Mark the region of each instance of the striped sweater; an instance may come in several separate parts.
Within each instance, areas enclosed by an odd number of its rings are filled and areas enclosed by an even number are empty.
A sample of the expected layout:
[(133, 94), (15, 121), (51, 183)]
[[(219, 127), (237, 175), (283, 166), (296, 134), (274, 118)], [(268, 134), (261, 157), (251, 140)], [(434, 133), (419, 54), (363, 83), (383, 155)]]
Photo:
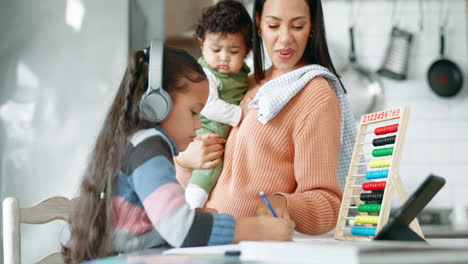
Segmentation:
[[(258, 205), (262, 202), (258, 194), (261, 190), (268, 194), (278, 193), (286, 198), (288, 210), (292, 220), (296, 223), (296, 231), (312, 235), (323, 234), (335, 227), (339, 209), (342, 193), (336, 176), (340, 149), (340, 110), (337, 97), (325, 78), (317, 77), (312, 80), (295, 96), (290, 100), (278, 114), (265, 125), (258, 121), (258, 109), (251, 109), (239, 126), (233, 128), (225, 146), (225, 158), (223, 171), (205, 207), (216, 208), (218, 212), (231, 214), (237, 217), (254, 216)], [(186, 183), (191, 175), (189, 171), (178, 166), (177, 177), (182, 184)], [(255, 97), (256, 87), (252, 87), (244, 98)]]
[(161, 128), (157, 127), (138, 131), (130, 139), (130, 144), (124, 155), (121, 169), (118, 173), (117, 180), (113, 190), (113, 214), (114, 230), (113, 241), (114, 249), (118, 252), (129, 252), (159, 246), (167, 243), (174, 247), (180, 247), (227, 244), (233, 242), (235, 229), (235, 221), (232, 216), (225, 214), (211, 214), (190, 210), (188, 204), (186, 204), (182, 186), (178, 182), (175, 176), (175, 170), (173, 162), (173, 156), (178, 154), (178, 150), (174, 142)]

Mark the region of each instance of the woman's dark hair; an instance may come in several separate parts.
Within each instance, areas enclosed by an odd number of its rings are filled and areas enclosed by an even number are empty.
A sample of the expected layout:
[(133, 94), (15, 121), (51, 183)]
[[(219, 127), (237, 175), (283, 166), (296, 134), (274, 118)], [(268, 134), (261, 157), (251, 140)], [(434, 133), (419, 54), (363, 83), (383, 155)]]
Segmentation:
[[(338, 76), (329, 54), (325, 33), (325, 28), (321, 0), (305, 0), (309, 7), (313, 34), (309, 38), (304, 51), (303, 57), (306, 62), (313, 64), (319, 64), (329, 69), (333, 73)], [(256, 14), (261, 15), (266, 0), (256, 0), (254, 4), (253, 21), (253, 40), (253, 53), (254, 61), (255, 79), (258, 83), (265, 78), (265, 72), (263, 66), (263, 57), (264, 57), (261, 38), (257, 33), (258, 31), (256, 18)]]
[[(121, 167), (123, 155), (128, 145), (128, 137), (138, 130), (152, 127), (156, 125), (143, 119), (139, 110), (140, 99), (148, 87), (148, 60), (149, 48), (148, 52), (136, 51), (132, 55), (122, 81), (99, 134), (89, 160), (80, 189), (80, 195), (74, 203), (70, 218), (70, 227), (71, 235), (69, 241), (61, 247), (65, 263), (79, 263), (85, 260), (107, 256), (115, 255), (112, 245), (113, 218), (112, 213), (112, 190), (114, 186), (117, 174)], [(166, 46), (164, 51), (163, 84), (164, 89), (171, 94), (175, 92), (183, 92), (187, 90), (190, 82), (198, 83), (207, 79), (203, 70), (193, 57), (184, 51)]]
[(225, 34), (241, 32), (244, 36), (248, 49), (252, 48), (252, 21), (247, 11), (242, 3), (232, 0), (223, 0), (214, 5), (204, 9), (196, 30), (196, 37), (204, 41), (206, 33), (218, 33)]

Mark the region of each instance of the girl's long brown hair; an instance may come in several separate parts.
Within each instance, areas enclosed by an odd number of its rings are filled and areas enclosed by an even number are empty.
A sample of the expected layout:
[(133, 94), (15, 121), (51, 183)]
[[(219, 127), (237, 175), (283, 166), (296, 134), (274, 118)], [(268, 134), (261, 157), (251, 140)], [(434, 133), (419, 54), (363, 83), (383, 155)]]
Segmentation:
[[(113, 225), (112, 216), (112, 190), (118, 172), (121, 166), (123, 154), (128, 146), (128, 137), (137, 130), (151, 127), (156, 125), (145, 120), (140, 116), (139, 107), (140, 100), (148, 85), (148, 52), (136, 51), (132, 55), (122, 81), (99, 134), (89, 160), (80, 189), (80, 195), (74, 204), (70, 218), (70, 227), (71, 235), (69, 241), (61, 247), (65, 263), (78, 263), (85, 260), (113, 255), (112, 238)], [(166, 46), (164, 52), (163, 83), (164, 89), (171, 94), (175, 92), (182, 92), (188, 89), (190, 82), (200, 82), (207, 79), (201, 67), (194, 58), (184, 51)]]

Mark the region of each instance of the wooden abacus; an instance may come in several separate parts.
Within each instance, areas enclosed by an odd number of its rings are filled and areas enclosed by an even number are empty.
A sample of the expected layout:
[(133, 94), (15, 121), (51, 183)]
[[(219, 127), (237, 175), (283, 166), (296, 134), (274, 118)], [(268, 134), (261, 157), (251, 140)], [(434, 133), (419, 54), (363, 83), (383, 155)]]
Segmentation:
[[(357, 240), (368, 241), (374, 238), (388, 221), (394, 192), (396, 191), (402, 205), (408, 198), (403, 186), (399, 173), (400, 158), (405, 135), (409, 109), (404, 107), (362, 115), (348, 174), (336, 227), (334, 238), (340, 240)], [(411, 229), (423, 238), (423, 234), (416, 218), (410, 225)], [(364, 177), (370, 181), (360, 185), (355, 182), (358, 177)], [(371, 144), (375, 147), (380, 147), (373, 150), (369, 153), (364, 152), (365, 147)], [(366, 162), (362, 161), (369, 156), (376, 158)], [(350, 216), (350, 209), (355, 209), (355, 216)], [(367, 172), (363, 172), (363, 166), (368, 166)], [(370, 143), (369, 138), (377, 136)], [(359, 189), (372, 192), (364, 192), (360, 193)], [(355, 225), (351, 226), (351, 220)]]

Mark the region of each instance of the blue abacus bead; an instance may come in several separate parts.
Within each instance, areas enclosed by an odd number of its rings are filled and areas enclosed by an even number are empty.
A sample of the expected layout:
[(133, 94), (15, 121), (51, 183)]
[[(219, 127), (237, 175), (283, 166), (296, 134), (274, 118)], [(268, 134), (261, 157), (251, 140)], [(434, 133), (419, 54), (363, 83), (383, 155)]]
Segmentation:
[(376, 228), (372, 228), (358, 227), (352, 227), (351, 229), (351, 233), (352, 235), (369, 236), (375, 236), (376, 234)]
[(378, 170), (374, 171), (368, 171), (366, 174), (366, 179), (370, 179), (387, 178), (388, 176), (389, 170)]

